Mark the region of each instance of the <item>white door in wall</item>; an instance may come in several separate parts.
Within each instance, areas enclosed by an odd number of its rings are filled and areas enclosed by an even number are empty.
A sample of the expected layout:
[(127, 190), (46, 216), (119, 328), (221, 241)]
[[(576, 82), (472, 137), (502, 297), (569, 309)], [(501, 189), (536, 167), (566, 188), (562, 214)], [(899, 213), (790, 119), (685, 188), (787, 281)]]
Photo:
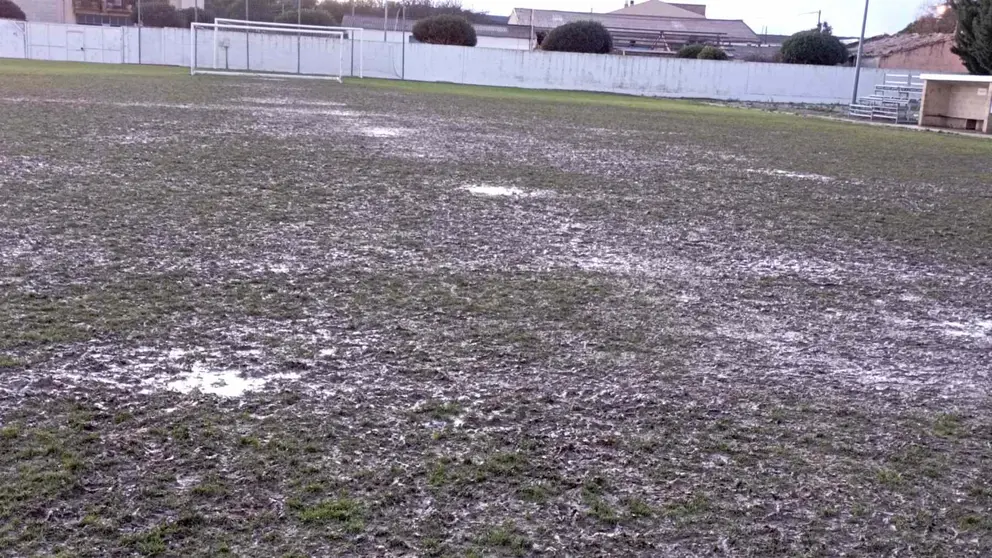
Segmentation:
[(69, 30), (66, 35), (67, 39), (67, 61), (85, 61), (85, 39), (84, 32), (80, 31), (75, 31)]
[(0, 21), (0, 58), (26, 58), (25, 37), (25, 23), (11, 20), (4, 19)]

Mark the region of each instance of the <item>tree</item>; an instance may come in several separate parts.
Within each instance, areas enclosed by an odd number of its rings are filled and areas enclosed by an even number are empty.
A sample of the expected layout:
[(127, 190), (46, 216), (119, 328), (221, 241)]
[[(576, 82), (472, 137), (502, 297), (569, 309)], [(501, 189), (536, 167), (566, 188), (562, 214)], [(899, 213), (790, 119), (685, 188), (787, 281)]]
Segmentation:
[[(391, 16), (399, 15), (405, 4), (406, 19), (414, 21), (437, 15), (461, 15), (473, 23), (494, 23), (486, 13), (464, 9), (458, 0), (407, 0), (403, 2), (391, 0), (388, 3), (388, 11)], [(384, 12), (383, 2), (379, 0), (326, 0), (315, 5), (316, 9), (324, 10), (332, 14), (336, 21), (342, 21), (343, 17), (351, 14), (367, 16), (382, 16)]]
[(22, 9), (12, 0), (0, 0), (0, 19), (10, 19), (22, 21), (26, 21), (26, 16)]
[(542, 50), (551, 51), (603, 54), (611, 53), (613, 49), (612, 35), (601, 23), (594, 21), (576, 21), (559, 26), (551, 30), (541, 45)]
[(176, 9), (172, 5), (162, 2), (144, 4), (140, 12), (136, 9), (131, 12), (132, 22), (141, 24), (146, 27), (157, 27), (161, 28), (170, 27), (181, 28), (185, 27), (184, 23), (184, 19)]
[(304, 9), (300, 10), (298, 18), (296, 9), (284, 12), (275, 17), (275, 21), (279, 23), (290, 23), (295, 24), (298, 22), (304, 25), (327, 26), (336, 26), (338, 23), (330, 13), (324, 10), (312, 9)]
[(782, 61), (786, 63), (795, 64), (821, 65), (832, 66), (844, 63), (848, 60), (849, 54), (847, 49), (840, 40), (828, 32), (823, 31), (823, 27), (819, 29), (814, 29), (797, 33), (785, 40), (781, 49)]
[(702, 51), (705, 47), (705, 45), (699, 44), (687, 44), (681, 48), (677, 54), (677, 58), (690, 59), (697, 59)]
[(724, 61), (729, 60), (729, 57), (723, 49), (713, 46), (705, 46), (700, 52), (697, 57), (698, 59), (705, 60)]
[[(384, 10), (383, 0), (248, 0), (248, 20), (272, 22), (276, 17), (288, 12), (295, 16), (298, 2), (301, 10), (319, 10), (329, 13), (333, 18), (335, 25), (340, 23), (345, 15), (357, 15), (382, 17)], [(417, 20), (439, 14), (460, 15), (472, 22), (481, 23), (493, 23), (485, 13), (463, 9), (458, 0), (408, 0), (402, 1), (388, 0), (388, 11), (391, 19), (399, 15), (405, 5), (407, 20)], [(245, 0), (204, 0), (204, 10), (220, 18), (246, 19)], [(163, 0), (143, 0), (149, 2)]]
[(952, 8), (957, 15), (957, 30), (955, 34), (955, 44), (952, 48), (952, 52), (958, 55), (970, 73), (980, 75), (992, 75), (992, 0), (952, 0), (951, 4)]
[(442, 14), (425, 18), (417, 21), (412, 30), (414, 38), (418, 41), (424, 43), (473, 47), (477, 45), (477, 34), (471, 23), (462, 16)]
[(957, 17), (948, 0), (929, 0), (922, 6), (917, 18), (898, 34), (914, 33), (919, 34), (944, 33), (954, 33), (957, 23)]
[(215, 15), (211, 12), (200, 8), (191, 7), (179, 11), (179, 14), (185, 24), (184, 27), (189, 27), (190, 24), (195, 22), (204, 23), (213, 23), (215, 19)]
[[(273, 22), (276, 15), (284, 11), (278, 2), (273, 0), (247, 0), (247, 19), (252, 21)], [(223, 17), (235, 19), (246, 19), (246, 0), (217, 0), (213, 2), (207, 3), (205, 7), (215, 13), (217, 17)], [(295, 2), (291, 5), (295, 8)]]

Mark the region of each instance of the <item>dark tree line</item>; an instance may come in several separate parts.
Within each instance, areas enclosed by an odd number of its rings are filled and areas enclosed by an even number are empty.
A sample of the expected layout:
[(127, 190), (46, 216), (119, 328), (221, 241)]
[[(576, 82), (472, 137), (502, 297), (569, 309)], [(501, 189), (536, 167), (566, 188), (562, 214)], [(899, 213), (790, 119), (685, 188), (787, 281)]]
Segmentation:
[[(300, 0), (302, 10), (320, 10), (331, 15), (335, 25), (340, 24), (345, 15), (383, 16), (384, 6), (382, 0), (328, 0), (319, 3), (315, 0)], [(405, 2), (407, 19), (416, 20), (435, 15), (460, 15), (471, 21), (478, 22), (487, 22), (489, 17), (484, 13), (463, 9), (458, 0), (410, 0)], [(297, 0), (247, 0), (247, 18), (254, 21), (273, 21), (282, 14), (289, 13), (296, 14)], [(206, 9), (217, 17), (245, 19), (246, 14), (246, 0), (207, 0)], [(392, 18), (401, 11), (400, 2), (389, 1), (389, 12)]]
[[(187, 27), (194, 21), (211, 22), (216, 18), (244, 19), (263, 22), (285, 22), (332, 26), (340, 25), (344, 16), (350, 14), (381, 17), (385, 11), (382, 0), (331, 0), (319, 2), (313, 0), (281, 0), (206, 0), (203, 9), (177, 10), (163, 0), (144, 0), (139, 21), (146, 27)], [(478, 23), (489, 22), (489, 16), (484, 13), (463, 9), (457, 0), (410, 0), (406, 3), (406, 17), (410, 20), (417, 20), (436, 15), (456, 15)], [(389, 12), (391, 19), (401, 12), (400, 2), (389, 1)], [(139, 20), (139, 14), (135, 9), (132, 13), (132, 19), (136, 24)], [(300, 8), (299, 18), (296, 13), (298, 4)], [(10, 0), (0, 0), (1, 4)]]

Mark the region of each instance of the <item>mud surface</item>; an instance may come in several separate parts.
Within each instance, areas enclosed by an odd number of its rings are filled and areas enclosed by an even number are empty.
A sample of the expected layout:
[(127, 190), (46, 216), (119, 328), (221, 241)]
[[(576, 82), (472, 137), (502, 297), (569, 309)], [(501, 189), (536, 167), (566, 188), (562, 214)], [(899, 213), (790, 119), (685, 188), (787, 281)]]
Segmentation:
[(10, 70), (0, 81), (0, 555), (477, 556), (987, 556), (992, 554), (992, 364), (992, 142), (697, 104), (562, 94), (561, 103), (497, 93), (449, 94), (430, 88), (120, 75), (22, 75)]

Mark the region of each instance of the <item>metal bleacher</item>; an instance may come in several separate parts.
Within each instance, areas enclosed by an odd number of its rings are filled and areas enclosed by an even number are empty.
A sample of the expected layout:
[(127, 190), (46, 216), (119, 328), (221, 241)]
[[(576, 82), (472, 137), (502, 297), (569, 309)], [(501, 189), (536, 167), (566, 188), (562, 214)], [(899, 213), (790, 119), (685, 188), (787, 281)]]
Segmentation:
[(728, 34), (715, 32), (690, 32), (608, 28), (613, 40), (614, 48), (624, 55), (659, 56), (675, 56), (681, 48), (689, 44), (701, 44), (718, 46), (729, 53), (730, 49), (726, 46)]
[(923, 91), (923, 83), (919, 75), (907, 74), (886, 74), (883, 83), (875, 86), (874, 94), (859, 99), (849, 107), (849, 116), (874, 120), (887, 120), (902, 124), (917, 123)]

